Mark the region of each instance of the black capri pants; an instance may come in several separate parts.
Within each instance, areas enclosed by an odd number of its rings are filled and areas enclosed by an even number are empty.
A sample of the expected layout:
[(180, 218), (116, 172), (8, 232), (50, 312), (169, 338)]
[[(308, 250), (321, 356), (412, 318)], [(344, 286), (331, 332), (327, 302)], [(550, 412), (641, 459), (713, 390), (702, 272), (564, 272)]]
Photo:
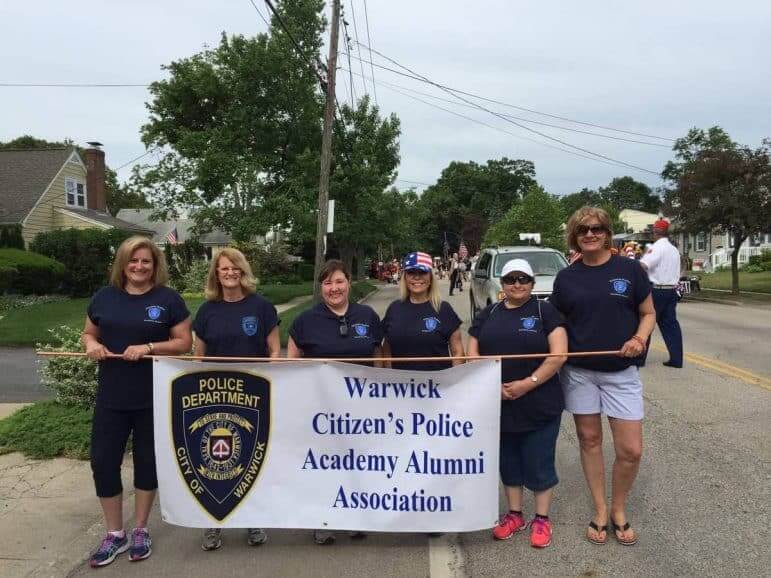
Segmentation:
[(133, 433), (134, 488), (141, 490), (152, 491), (158, 487), (154, 448), (153, 409), (120, 410), (103, 407), (97, 404), (93, 415), (91, 438), (91, 465), (97, 496), (101, 498), (113, 497), (122, 493), (121, 466), (129, 436)]

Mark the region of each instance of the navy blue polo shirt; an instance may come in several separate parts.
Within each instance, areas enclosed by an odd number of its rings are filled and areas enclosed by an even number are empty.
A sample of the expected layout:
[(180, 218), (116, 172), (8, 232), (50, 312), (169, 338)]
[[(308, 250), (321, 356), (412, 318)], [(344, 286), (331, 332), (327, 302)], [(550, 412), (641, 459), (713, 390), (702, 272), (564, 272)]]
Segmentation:
[[(476, 316), (468, 334), (478, 339), (480, 355), (502, 355), (549, 353), (548, 334), (564, 324), (558, 311), (547, 302), (540, 302), (534, 297), (521, 306), (509, 309), (501, 302), (488, 306)], [(551, 378), (516, 400), (503, 400), (501, 408), (501, 432), (522, 432), (535, 430), (560, 415), (564, 407), (564, 399), (558, 373)], [(501, 360), (501, 383), (528, 378), (543, 362), (544, 358), (520, 360)]]
[[(134, 295), (112, 286), (101, 288), (93, 297), (87, 311), (88, 318), (99, 328), (99, 340), (111, 353), (122, 354), (128, 346), (167, 341), (170, 337), (170, 329), (189, 318), (189, 312), (183, 299), (176, 291), (164, 286), (156, 286), (144, 294)], [(127, 361), (116, 359), (107, 359), (99, 362), (97, 404), (107, 408), (132, 410), (152, 407), (152, 393), (153, 377), (151, 360)]]
[(279, 323), (276, 308), (264, 298), (255, 294), (249, 294), (238, 302), (218, 301), (207, 301), (199, 309), (193, 323), (196, 336), (205, 343), (207, 356), (245, 357), (268, 357), (267, 338), (270, 333)]
[[(438, 313), (430, 302), (416, 304), (399, 299), (390, 304), (383, 320), (384, 335), (390, 346), (392, 357), (449, 357), (449, 338), (461, 324), (461, 320), (448, 302), (442, 302)], [(450, 361), (426, 361), (422, 362), (392, 362), (392, 368), (412, 370), (433, 371), (444, 369), (453, 366)]]
[(322, 358), (373, 357), (375, 349), (381, 345), (383, 334), (381, 320), (371, 307), (357, 303), (350, 303), (347, 312), (343, 317), (348, 328), (347, 335), (342, 336), (340, 330), (342, 323), (339, 317), (322, 302), (299, 314), (288, 332), (305, 357)]
[[(617, 350), (636, 333), (639, 323), (639, 306), (651, 292), (651, 286), (646, 273), (638, 261), (613, 255), (605, 264), (590, 267), (580, 260), (558, 272), (550, 301), (565, 317), (569, 341), (569, 352)], [(606, 372), (616, 372), (641, 363), (642, 357), (632, 358), (613, 356), (568, 358), (568, 364), (587, 369)]]

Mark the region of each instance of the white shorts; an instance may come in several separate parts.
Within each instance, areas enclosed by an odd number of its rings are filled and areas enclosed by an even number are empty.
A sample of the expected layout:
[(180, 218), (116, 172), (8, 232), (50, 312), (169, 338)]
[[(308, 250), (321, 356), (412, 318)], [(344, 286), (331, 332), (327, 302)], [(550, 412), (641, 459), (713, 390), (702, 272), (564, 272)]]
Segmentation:
[(637, 366), (631, 366), (623, 371), (611, 372), (603, 372), (566, 365), (559, 372), (565, 400), (565, 409), (572, 414), (598, 414), (603, 413), (609, 417), (627, 420), (642, 420), (644, 416), (642, 385)]

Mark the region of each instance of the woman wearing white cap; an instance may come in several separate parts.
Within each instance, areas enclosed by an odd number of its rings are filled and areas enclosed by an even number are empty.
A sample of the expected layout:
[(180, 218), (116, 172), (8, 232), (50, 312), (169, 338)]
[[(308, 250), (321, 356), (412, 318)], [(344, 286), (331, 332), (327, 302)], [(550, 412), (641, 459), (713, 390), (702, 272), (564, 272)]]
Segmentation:
[(513, 259), (505, 264), (500, 274), (505, 300), (489, 306), (478, 315), (469, 331), (468, 352), (469, 356), (552, 353), (558, 356), (534, 359), (502, 361), (500, 467), (501, 478), (506, 490), (508, 511), (493, 530), (495, 539), (507, 539), (528, 526), (522, 513), (523, 486), (533, 491), (535, 499), (535, 515), (530, 524), (530, 542), (533, 547), (542, 548), (551, 545), (552, 529), (548, 515), (554, 487), (558, 482), (555, 466), (555, 449), (564, 402), (558, 372), (566, 359), (567, 337), (561, 317), (554, 307), (531, 296), (535, 280), (532, 268), (525, 259)]

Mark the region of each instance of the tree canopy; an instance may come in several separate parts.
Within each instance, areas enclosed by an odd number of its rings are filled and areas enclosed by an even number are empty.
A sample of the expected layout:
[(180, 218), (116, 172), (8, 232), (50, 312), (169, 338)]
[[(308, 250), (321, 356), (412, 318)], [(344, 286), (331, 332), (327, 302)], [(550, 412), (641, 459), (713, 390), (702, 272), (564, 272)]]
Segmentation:
[(564, 214), (557, 198), (547, 193), (541, 186), (531, 185), (520, 204), (515, 205), (506, 213), (504, 217), (488, 228), (484, 241), (485, 245), (518, 245), (523, 243), (519, 238), (519, 233), (540, 233), (542, 245), (562, 250), (566, 247), (562, 227), (564, 220)]

